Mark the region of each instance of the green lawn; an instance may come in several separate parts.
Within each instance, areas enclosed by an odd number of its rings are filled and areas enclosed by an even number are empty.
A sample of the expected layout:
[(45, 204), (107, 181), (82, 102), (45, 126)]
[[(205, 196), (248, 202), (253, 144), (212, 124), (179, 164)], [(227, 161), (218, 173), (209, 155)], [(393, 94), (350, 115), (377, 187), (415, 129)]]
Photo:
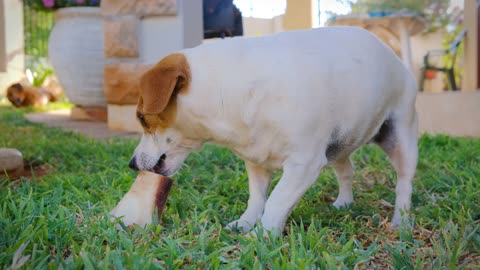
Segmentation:
[(331, 205), (337, 194), (337, 185), (332, 169), (325, 169), (316, 184), (308, 191), (288, 220), (283, 237), (276, 239), (250, 239), (223, 229), (227, 223), (239, 217), (246, 206), (248, 195), (247, 177), (242, 163), (229, 151), (210, 145), (199, 153), (191, 155), (175, 180), (161, 224), (119, 232), (106, 216), (129, 188), (137, 174), (126, 166), (137, 141), (124, 139), (96, 141), (68, 132), (30, 123), (23, 118), (24, 111), (0, 105), (0, 147), (13, 147), (19, 149), (31, 164), (48, 164), (54, 168), (50, 174), (40, 179), (34, 177), (15, 182), (0, 179), (0, 269), (24, 263), (23, 268), (106, 269), (208, 269), (212, 268), (235, 269), (454, 269), (479, 269), (480, 258), (480, 140), (455, 138), (444, 136), (423, 136), (420, 141), (420, 155), (413, 198), (414, 228), (391, 233), (387, 228), (393, 212), (395, 173), (382, 152), (375, 146), (364, 147), (353, 156), (356, 169), (354, 180), (355, 205), (345, 210), (336, 210)]

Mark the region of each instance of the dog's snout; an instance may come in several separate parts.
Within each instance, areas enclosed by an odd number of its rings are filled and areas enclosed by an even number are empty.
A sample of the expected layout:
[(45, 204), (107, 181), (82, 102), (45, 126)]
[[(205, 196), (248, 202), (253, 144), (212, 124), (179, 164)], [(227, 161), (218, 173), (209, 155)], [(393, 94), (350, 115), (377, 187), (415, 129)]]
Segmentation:
[(138, 171), (139, 169), (137, 165), (135, 156), (133, 157), (132, 158), (129, 163), (129, 167), (133, 170)]

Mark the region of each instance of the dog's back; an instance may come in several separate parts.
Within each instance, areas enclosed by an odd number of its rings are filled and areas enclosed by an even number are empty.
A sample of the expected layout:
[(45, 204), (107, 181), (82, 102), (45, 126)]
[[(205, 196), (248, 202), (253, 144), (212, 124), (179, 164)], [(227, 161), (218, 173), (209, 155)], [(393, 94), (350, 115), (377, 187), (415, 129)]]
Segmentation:
[[(368, 31), (353, 27), (328, 27), (313, 30), (288, 32), (260, 38), (244, 38), (227, 40), (201, 46), (184, 52), (192, 67), (192, 92), (188, 96), (188, 100), (202, 100), (204, 111), (210, 116), (217, 115), (220, 123), (224, 118), (235, 123), (225, 123), (225, 136), (228, 140), (253, 137), (265, 140), (258, 145), (265, 145), (270, 148), (272, 139), (279, 140), (283, 137), (285, 141), (278, 144), (287, 145), (294, 141), (306, 144), (305, 140), (320, 140), (325, 145), (335, 133), (349, 137), (344, 139), (350, 151), (372, 139), (386, 120), (394, 114), (414, 114), (414, 103), (416, 92), (415, 81), (410, 73), (392, 51)], [(265, 134), (267, 125), (275, 134)]]

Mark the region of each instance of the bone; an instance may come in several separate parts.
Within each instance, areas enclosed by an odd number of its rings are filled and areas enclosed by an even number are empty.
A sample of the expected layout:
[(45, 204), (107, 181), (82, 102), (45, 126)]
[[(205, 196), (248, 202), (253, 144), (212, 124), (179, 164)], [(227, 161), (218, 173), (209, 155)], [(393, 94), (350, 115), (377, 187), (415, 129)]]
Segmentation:
[(173, 183), (173, 179), (163, 176), (160, 180), (157, 190), (155, 204), (158, 210), (158, 215), (159, 223), (161, 223), (161, 217), (163, 213), (166, 203), (171, 187)]
[(139, 173), (139, 174), (132, 185), (130, 189), (124, 196), (117, 205), (110, 213), (111, 216), (116, 217), (121, 217), (121, 219), (126, 226), (130, 226), (134, 224), (144, 227), (153, 222), (153, 215), (155, 207), (158, 209), (159, 224), (161, 221), (161, 217), (165, 207), (169, 192), (173, 183), (173, 179), (149, 172), (143, 171)]

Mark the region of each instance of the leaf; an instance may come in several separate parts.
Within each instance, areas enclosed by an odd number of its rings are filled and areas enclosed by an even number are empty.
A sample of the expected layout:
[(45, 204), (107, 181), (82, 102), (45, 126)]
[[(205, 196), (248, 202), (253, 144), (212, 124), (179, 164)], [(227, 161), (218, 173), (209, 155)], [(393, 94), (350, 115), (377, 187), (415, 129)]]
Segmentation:
[(14, 256), (12, 262), (11, 269), (18, 269), (24, 265), (30, 258), (31, 255), (25, 256), (22, 255), (23, 252), (28, 244), (28, 242), (27, 242), (25, 243), (24, 243), (15, 251)]

